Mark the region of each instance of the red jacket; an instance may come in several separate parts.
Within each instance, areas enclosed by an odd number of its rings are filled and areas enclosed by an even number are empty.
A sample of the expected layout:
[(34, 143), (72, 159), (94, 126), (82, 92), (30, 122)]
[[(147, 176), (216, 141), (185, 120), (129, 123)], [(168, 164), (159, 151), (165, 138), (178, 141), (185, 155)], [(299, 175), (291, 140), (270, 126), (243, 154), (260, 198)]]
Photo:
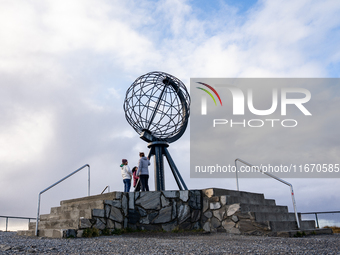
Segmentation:
[(139, 178), (140, 177), (136, 176), (137, 171), (134, 171), (133, 176), (133, 187), (135, 187)]

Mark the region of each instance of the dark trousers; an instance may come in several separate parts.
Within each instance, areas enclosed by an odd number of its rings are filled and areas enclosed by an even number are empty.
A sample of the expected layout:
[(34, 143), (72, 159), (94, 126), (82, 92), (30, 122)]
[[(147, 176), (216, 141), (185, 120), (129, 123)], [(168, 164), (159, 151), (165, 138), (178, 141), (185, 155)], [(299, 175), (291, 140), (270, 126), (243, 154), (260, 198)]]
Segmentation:
[(149, 175), (140, 175), (139, 178), (140, 176), (141, 187), (141, 191), (149, 191), (148, 181), (149, 177)]
[(139, 178), (137, 181), (136, 187), (135, 185), (134, 188), (135, 188), (134, 191), (137, 192), (141, 190), (141, 182)]

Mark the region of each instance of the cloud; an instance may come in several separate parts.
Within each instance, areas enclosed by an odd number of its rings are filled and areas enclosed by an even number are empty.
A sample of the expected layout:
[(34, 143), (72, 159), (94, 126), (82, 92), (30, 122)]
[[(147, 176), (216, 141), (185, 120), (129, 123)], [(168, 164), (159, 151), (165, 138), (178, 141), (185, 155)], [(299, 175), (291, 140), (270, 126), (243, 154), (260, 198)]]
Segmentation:
[(48, 113), (41, 112), (43, 113), (36, 112), (32, 113), (28, 112), (23, 109), (19, 109), (16, 111), (12, 109), (12, 113), (20, 114), (20, 118), (18, 115), (9, 126), (6, 120), (7, 125), (3, 125), (0, 140), (2, 141), (0, 151), (0, 162), (8, 164), (14, 162), (17, 164), (26, 164), (43, 156), (44, 149), (50, 141), (52, 137), (52, 128), (53, 122), (48, 115)]
[[(122, 158), (128, 158), (132, 165), (137, 163), (139, 150), (147, 151), (146, 145), (125, 121), (122, 105), (127, 88), (139, 76), (153, 70), (165, 71), (179, 78), (188, 85), (190, 77), (301, 77), (338, 76), (338, 72), (328, 66), (337, 66), (340, 57), (338, 48), (339, 32), (339, 4), (334, 1), (261, 1), (239, 15), (236, 7), (221, 3), (220, 9), (209, 12), (189, 1), (132, 1), (116, 2), (86, 0), (82, 1), (10, 1), (2, 1), (0, 12), (0, 151), (2, 175), (0, 182), (0, 203), (6, 205), (1, 214), (31, 216), (35, 214), (37, 194), (43, 189), (86, 163), (91, 164), (92, 194), (98, 194), (109, 183), (112, 190), (123, 190), (118, 166)], [(86, 172), (83, 172), (43, 196), (45, 213), (52, 206), (57, 206), (60, 200), (86, 195)], [(208, 184), (204, 181), (189, 178), (189, 136), (188, 131), (183, 138), (170, 146), (169, 150), (189, 187), (198, 188)], [(234, 187), (234, 180), (216, 180), (208, 186)], [(316, 123), (309, 133), (326, 131)], [(324, 94), (325, 98), (332, 97), (339, 92), (336, 86), (333, 91)], [(332, 140), (329, 134), (338, 134), (333, 130), (327, 134), (322, 133), (326, 141)], [(334, 157), (338, 152), (337, 147), (332, 147), (328, 153)], [(170, 178), (167, 188), (176, 188), (175, 182)], [(337, 107), (337, 96), (330, 103)], [(249, 184), (249, 189), (261, 190)], [(21, 205), (9, 201), (24, 201)], [(336, 108), (329, 114), (337, 115)], [(327, 148), (328, 142), (324, 143), (321, 148)], [(153, 186), (153, 175), (149, 183)], [(274, 184), (267, 188), (275, 188)]]

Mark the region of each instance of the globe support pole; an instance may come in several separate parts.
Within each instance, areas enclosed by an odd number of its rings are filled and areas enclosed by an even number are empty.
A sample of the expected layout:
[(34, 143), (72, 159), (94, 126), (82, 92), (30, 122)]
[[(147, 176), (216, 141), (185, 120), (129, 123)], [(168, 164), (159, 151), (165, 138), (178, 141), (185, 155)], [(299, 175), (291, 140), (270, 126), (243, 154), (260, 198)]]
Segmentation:
[[(165, 146), (163, 149), (163, 150), (168, 162), (173, 174), (177, 184), (180, 190), (188, 190), (188, 189), (183, 179), (174, 162), (169, 152)], [(182, 187), (183, 185), (183, 189)]]
[(155, 190), (157, 191), (161, 191), (165, 190), (164, 168), (163, 147), (168, 147), (169, 145), (168, 143), (159, 141), (155, 141), (157, 142), (152, 142), (147, 146), (150, 148), (149, 159), (152, 154), (154, 157), (154, 172)]
[(173, 175), (177, 184), (179, 188), (179, 190), (187, 190), (187, 187), (174, 162), (167, 148), (170, 145), (166, 142), (160, 141), (155, 141), (157, 142), (152, 142), (148, 144), (148, 148), (150, 148), (149, 155), (148, 154), (149, 160), (153, 155), (154, 157), (154, 163), (155, 189), (156, 191), (160, 191), (165, 190), (165, 185), (164, 164), (164, 157), (162, 156), (165, 156), (167, 160)]
[(155, 173), (154, 171), (155, 187), (156, 191), (161, 191), (165, 190), (164, 170), (164, 163), (162, 151), (162, 147), (160, 146), (155, 146), (155, 154), (154, 159)]

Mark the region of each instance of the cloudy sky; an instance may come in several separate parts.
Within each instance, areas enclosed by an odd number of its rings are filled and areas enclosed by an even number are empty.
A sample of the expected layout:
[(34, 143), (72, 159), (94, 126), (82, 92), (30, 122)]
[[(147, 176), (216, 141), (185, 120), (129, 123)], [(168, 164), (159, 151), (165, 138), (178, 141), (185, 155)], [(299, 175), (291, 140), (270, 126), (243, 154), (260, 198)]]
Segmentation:
[[(167, 72), (179, 78), (189, 87), (190, 77), (268, 77), (339, 78), (340, 56), (340, 2), (332, 0), (238, 1), (230, 0), (208, 1), (181, 1), (177, 0), (159, 1), (94, 1), (90, 0), (68, 1), (12, 1), (0, 0), (0, 215), (23, 216), (35, 217), (38, 193), (61, 178), (85, 164), (91, 164), (91, 195), (98, 194), (109, 184), (112, 190), (123, 191), (119, 165), (122, 158), (128, 158), (131, 167), (137, 164), (139, 151), (147, 151), (146, 145), (124, 119), (123, 104), (126, 90), (138, 76), (156, 70)], [(339, 179), (289, 179), (295, 189), (298, 210), (302, 212), (311, 211), (339, 210)], [(190, 179), (189, 166), (190, 142), (188, 130), (180, 140), (171, 145), (169, 149), (189, 188), (193, 189), (212, 187), (235, 189), (235, 179)], [(87, 174), (86, 169), (42, 195), (42, 213), (48, 213), (51, 206), (59, 206), (59, 200), (87, 196)], [(264, 193), (266, 197), (276, 199), (278, 204), (288, 205), (292, 209), (288, 188), (266, 179), (249, 180), (243, 179), (239, 182), (242, 190)], [(167, 168), (166, 189), (176, 189), (176, 185)], [(331, 92), (334, 101), (339, 102), (340, 88), (333, 88), (325, 94)], [(326, 160), (329, 153), (337, 154), (340, 150), (323, 151)], [(338, 110), (334, 109), (334, 118), (338, 118)], [(154, 187), (152, 175), (149, 186)], [(340, 142), (335, 135), (334, 140)]]

